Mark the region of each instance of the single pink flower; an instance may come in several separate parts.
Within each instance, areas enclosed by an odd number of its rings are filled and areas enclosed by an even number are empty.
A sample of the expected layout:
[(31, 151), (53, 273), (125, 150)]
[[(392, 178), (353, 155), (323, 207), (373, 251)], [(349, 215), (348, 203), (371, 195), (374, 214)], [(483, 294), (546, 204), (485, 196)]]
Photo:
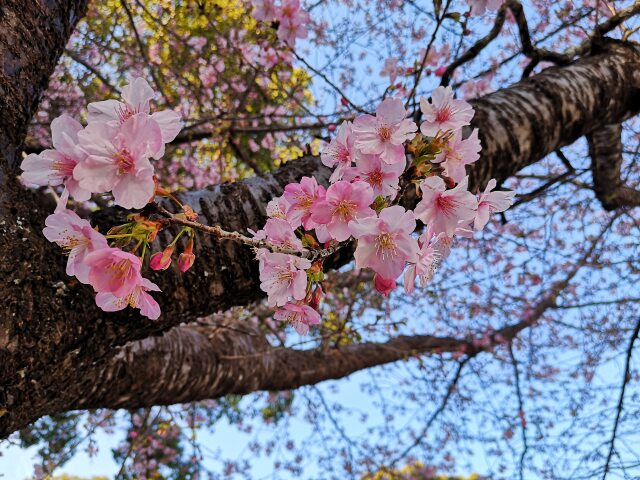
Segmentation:
[(292, 324), (297, 333), (304, 336), (308, 334), (310, 325), (316, 325), (320, 324), (321, 318), (319, 313), (311, 307), (307, 305), (300, 305), (291, 303), (287, 303), (283, 307), (274, 314), (274, 319), (280, 321), (288, 322)]
[(392, 85), (395, 81), (395, 80), (402, 70), (398, 65), (398, 60), (395, 58), (386, 58), (384, 64), (383, 68), (380, 72), (380, 76), (384, 77), (388, 76)]
[(478, 130), (476, 127), (467, 139), (463, 140), (461, 130), (456, 130), (453, 135), (445, 145), (441, 153), (437, 154), (433, 162), (438, 163), (443, 162), (444, 171), (444, 175), (451, 178), (457, 183), (461, 181), (466, 175), (465, 166), (476, 162), (479, 158), (479, 153), (481, 149), (481, 145), (478, 136)]
[(252, 15), (256, 20), (261, 21), (271, 21), (275, 19), (277, 15), (278, 10), (274, 3), (274, 0), (252, 0), (253, 10)]
[(262, 229), (254, 233), (254, 238), (258, 240), (265, 240), (270, 242), (300, 251), (304, 250), (301, 240), (296, 236), (290, 223), (286, 220), (278, 218), (269, 218)]
[(484, 14), (488, 9), (493, 11), (499, 9), (504, 2), (504, 0), (467, 0), (467, 4), (471, 7), (471, 15), (480, 15)]
[(325, 200), (316, 202), (311, 208), (311, 219), (318, 224), (325, 225), (332, 238), (338, 241), (346, 241), (351, 235), (348, 225), (350, 221), (358, 218), (375, 216), (375, 211), (368, 206), (373, 202), (374, 196), (372, 187), (365, 182), (359, 181), (351, 183), (344, 181), (338, 181), (327, 189)]
[(405, 153), (403, 143), (413, 138), (417, 129), (416, 123), (406, 118), (407, 113), (400, 99), (387, 98), (378, 106), (375, 117), (370, 115), (363, 115), (356, 118), (352, 128), (355, 135), (355, 146), (364, 153), (373, 154), (379, 154), (384, 162), (389, 164), (402, 162), (405, 158)]
[(477, 205), (477, 200), (468, 190), (468, 177), (464, 178), (456, 187), (450, 190), (446, 190), (445, 182), (440, 177), (432, 176), (423, 180), (420, 185), (422, 197), (415, 210), (416, 217), (432, 228), (435, 233), (445, 232), (449, 236), (453, 235), (460, 222), (470, 222), (475, 216)]
[(41, 186), (48, 185), (54, 186), (64, 184), (74, 198), (78, 201), (88, 201), (92, 193), (80, 187), (77, 181), (73, 176), (73, 172), (76, 165), (87, 157), (86, 153), (78, 147), (78, 134), (82, 129), (81, 124), (66, 114), (64, 114), (52, 120), (51, 125), (52, 142), (54, 149), (47, 149), (38, 154), (30, 154), (23, 160), (21, 167), (23, 171), (22, 178), (24, 182)]
[(149, 202), (155, 191), (154, 170), (149, 158), (162, 142), (159, 126), (145, 114), (139, 114), (131, 117), (123, 123), (115, 125), (108, 123), (91, 123), (78, 135), (83, 149), (89, 156), (75, 166), (74, 176), (79, 182), (81, 187), (96, 193), (112, 191), (116, 203), (125, 208), (142, 208)]
[(145, 316), (152, 320), (158, 319), (160, 315), (160, 308), (158, 304), (147, 291), (161, 291), (157, 285), (142, 277), (140, 282), (134, 286), (132, 290), (129, 294), (122, 296), (117, 296), (109, 292), (100, 292), (96, 294), (96, 304), (104, 311), (109, 312), (118, 311), (130, 306), (133, 308), (139, 308), (141, 315)]
[(384, 209), (380, 212), (379, 217), (368, 217), (349, 222), (349, 229), (358, 242), (354, 256), (357, 268), (370, 268), (379, 275), (387, 279), (395, 279), (402, 273), (407, 262), (415, 263), (418, 259), (418, 245), (416, 240), (410, 236), (415, 229), (416, 224), (413, 212), (407, 211), (402, 207), (396, 205)]
[(125, 297), (129, 295), (137, 285), (141, 283), (142, 278), (140, 273), (141, 263), (139, 257), (116, 248), (104, 248), (94, 251), (85, 256), (84, 262), (89, 268), (89, 282), (97, 292), (107, 292), (111, 293), (117, 297)]
[(283, 0), (280, 9), (277, 13), (276, 18), (279, 22), (277, 34), (279, 39), (293, 45), (295, 44), (296, 38), (306, 39), (308, 35), (308, 25), (310, 21), (310, 15), (305, 11), (300, 9), (300, 4), (299, 0)]
[(286, 215), (290, 206), (284, 196), (274, 198), (267, 204), (266, 211), (268, 217), (275, 218), (286, 219)]
[(404, 276), (404, 288), (407, 294), (412, 293), (415, 287), (415, 283), (416, 277), (420, 277), (420, 283), (423, 288), (433, 277), (437, 268), (440, 263), (442, 256), (440, 252), (437, 248), (441, 238), (445, 235), (441, 233), (434, 237), (432, 230), (428, 230), (425, 234), (422, 235), (418, 241), (419, 246), (418, 259), (416, 263), (409, 265)]
[(384, 278), (376, 273), (374, 276), (374, 286), (377, 291), (387, 297), (397, 286), (396, 280), (392, 278), (393, 279)]
[(398, 188), (399, 182), (399, 178), (404, 171), (406, 165), (405, 162), (401, 162), (390, 164), (384, 163), (378, 155), (370, 154), (361, 154), (356, 162), (356, 167), (348, 170), (345, 174), (345, 180), (352, 180), (357, 178), (368, 183), (372, 188), (375, 196), (381, 195), (387, 197), (395, 198)]
[(425, 120), (421, 125), (420, 130), (425, 136), (434, 137), (440, 132), (459, 129), (461, 127), (469, 124), (474, 114), (473, 108), (466, 101), (453, 98), (453, 91), (451, 87), (445, 87), (439, 86), (432, 93), (432, 102), (428, 102), (423, 96), (420, 100), (420, 104)]
[(292, 298), (295, 300), (302, 300), (306, 297), (307, 276), (305, 270), (311, 267), (311, 262), (303, 258), (280, 253), (274, 253), (264, 249), (259, 249), (257, 256), (260, 263), (260, 277), (261, 283), (260, 288), (267, 293), (269, 306), (281, 306), (285, 304)]
[(107, 122), (113, 125), (123, 124), (132, 117), (139, 114), (144, 114), (152, 119), (159, 127), (162, 140), (151, 154), (152, 158), (161, 158), (164, 153), (164, 144), (173, 141), (181, 129), (180, 115), (172, 110), (166, 109), (149, 115), (150, 109), (150, 101), (154, 96), (154, 91), (143, 77), (137, 77), (122, 89), (122, 102), (115, 100), (107, 100), (88, 104), (87, 120), (89, 124), (96, 122)]
[(323, 164), (330, 168), (335, 168), (330, 178), (330, 182), (334, 183), (342, 178), (345, 172), (358, 158), (358, 152), (355, 146), (355, 136), (353, 132), (353, 124), (348, 121), (344, 121), (340, 126), (337, 136), (321, 151), (321, 160)]
[(86, 256), (91, 252), (108, 247), (108, 242), (104, 236), (92, 228), (89, 222), (81, 218), (73, 211), (62, 209), (47, 217), (45, 221), (46, 226), (43, 230), (44, 236), (51, 242), (55, 242), (61, 247), (69, 251), (66, 273), (71, 276), (76, 276), (81, 283), (89, 284), (89, 268), (85, 261)]
[(285, 187), (284, 196), (289, 205), (286, 216), (287, 220), (293, 228), (303, 225), (306, 230), (314, 229), (315, 225), (311, 218), (311, 208), (313, 204), (325, 198), (326, 190), (323, 186), (319, 185), (314, 177), (302, 177), (299, 183), (290, 183)]
[(495, 192), (491, 191), (496, 187), (496, 179), (491, 179), (488, 183), (484, 191), (480, 196), (478, 202), (478, 207), (474, 222), (474, 229), (478, 231), (483, 229), (488, 222), (491, 213), (502, 212), (509, 208), (513, 204), (515, 193), (514, 191), (501, 191)]

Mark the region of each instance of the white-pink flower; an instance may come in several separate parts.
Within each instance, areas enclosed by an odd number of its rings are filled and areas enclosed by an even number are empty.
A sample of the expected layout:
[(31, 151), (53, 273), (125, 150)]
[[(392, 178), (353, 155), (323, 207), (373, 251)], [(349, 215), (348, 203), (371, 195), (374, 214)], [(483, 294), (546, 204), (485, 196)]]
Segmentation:
[(455, 188), (447, 190), (443, 179), (436, 176), (425, 178), (420, 184), (422, 198), (415, 210), (416, 217), (432, 228), (435, 234), (442, 232), (449, 236), (453, 235), (460, 222), (470, 222), (475, 216), (477, 205), (477, 200), (468, 190), (468, 177), (464, 178)]
[(330, 168), (335, 168), (330, 178), (330, 182), (334, 183), (342, 178), (346, 170), (351, 167), (354, 161), (357, 161), (358, 156), (358, 152), (354, 145), (355, 141), (355, 137), (353, 133), (353, 124), (348, 121), (344, 121), (340, 126), (337, 134), (325, 148), (321, 151), (321, 160), (323, 164)]
[(300, 9), (300, 4), (299, 0), (283, 0), (280, 10), (276, 17), (279, 22), (277, 34), (279, 39), (288, 43), (294, 45), (296, 38), (307, 38), (308, 34), (308, 29), (307, 25), (310, 21), (310, 15), (305, 11)]
[(161, 313), (159, 305), (147, 291), (161, 291), (159, 287), (147, 279), (142, 278), (139, 284), (137, 284), (129, 294), (124, 296), (119, 297), (109, 292), (98, 292), (95, 299), (96, 303), (103, 311), (110, 312), (122, 310), (128, 306), (140, 309), (140, 314), (152, 320), (158, 319)]
[(260, 240), (266, 240), (274, 244), (280, 245), (300, 251), (304, 250), (300, 239), (296, 237), (296, 236), (291, 225), (287, 220), (278, 218), (269, 218), (262, 229), (254, 234), (254, 238)]
[(382, 161), (379, 155), (369, 154), (361, 154), (356, 162), (356, 167), (348, 170), (345, 174), (345, 180), (351, 180), (358, 178), (366, 182), (372, 187), (375, 196), (382, 195), (382, 196), (394, 198), (397, 193), (399, 182), (399, 178), (405, 170), (405, 163), (403, 162), (388, 164)]
[(383, 69), (380, 72), (380, 76), (384, 77), (388, 76), (390, 80), (390, 83), (394, 83), (397, 76), (401, 73), (402, 69), (398, 65), (398, 60), (395, 58), (387, 58), (384, 63)]
[(488, 10), (498, 10), (505, 0), (467, 0), (468, 5), (471, 7), (471, 15), (480, 15), (484, 14)]
[(310, 325), (319, 325), (321, 320), (320, 314), (316, 310), (309, 306), (304, 304), (300, 305), (291, 303), (287, 303), (283, 307), (274, 314), (274, 319), (280, 321), (290, 322), (298, 334), (303, 335), (308, 335)]
[(89, 272), (88, 276), (89, 282), (94, 288), (96, 292), (106, 292), (111, 293), (117, 297), (126, 297), (141, 283), (142, 279), (140, 271), (141, 267), (141, 263), (140, 258), (130, 253), (122, 251), (118, 248), (113, 248), (109, 247), (95, 250), (87, 254), (84, 259), (84, 263), (89, 267)]
[(405, 160), (405, 155), (403, 143), (413, 138), (417, 129), (416, 123), (406, 118), (407, 113), (400, 99), (387, 98), (378, 106), (375, 117), (370, 115), (363, 115), (356, 118), (352, 128), (355, 135), (355, 146), (364, 153), (379, 154), (384, 162), (391, 164)]
[(474, 229), (479, 231), (483, 229), (488, 222), (490, 214), (498, 212), (502, 212), (509, 208), (513, 203), (515, 192), (513, 191), (492, 191), (496, 186), (497, 183), (495, 179), (491, 179), (488, 183), (484, 191), (480, 196), (478, 202), (478, 207), (474, 222)]
[(150, 114), (150, 101), (154, 96), (154, 91), (143, 77), (137, 77), (122, 89), (122, 102), (115, 100), (107, 100), (88, 104), (87, 120), (89, 124), (96, 122), (108, 122), (114, 125), (122, 124), (135, 115), (144, 114), (150, 117), (159, 126), (162, 141), (151, 155), (154, 158), (161, 158), (164, 153), (164, 144), (173, 141), (181, 129), (180, 114), (168, 109)]
[(89, 222), (79, 217), (74, 211), (62, 209), (46, 218), (43, 233), (48, 240), (69, 251), (66, 271), (68, 275), (77, 277), (79, 281), (85, 284), (89, 283), (89, 268), (85, 261), (85, 257), (91, 252), (108, 247), (108, 242), (104, 236), (90, 226)]
[(261, 21), (271, 21), (275, 19), (277, 15), (278, 10), (274, 3), (274, 0), (252, 0), (253, 10), (252, 15), (256, 20)]
[(444, 171), (444, 175), (451, 178), (457, 183), (461, 181), (466, 175), (465, 166), (476, 162), (479, 158), (479, 153), (481, 149), (481, 145), (478, 136), (478, 130), (476, 127), (467, 139), (462, 140), (462, 132), (458, 129), (444, 146), (442, 152), (437, 154), (433, 162), (438, 163), (443, 162)]
[(444, 235), (442, 233), (435, 236), (430, 228), (426, 233), (422, 235), (418, 241), (419, 246), (418, 259), (416, 263), (410, 264), (405, 273), (404, 278), (404, 290), (409, 294), (414, 291), (416, 277), (419, 277), (421, 286), (424, 287), (432, 278), (443, 256), (437, 248)]
[(348, 225), (350, 221), (359, 218), (375, 216), (375, 211), (369, 207), (374, 198), (373, 190), (368, 183), (360, 181), (350, 183), (346, 181), (338, 181), (327, 189), (325, 199), (317, 202), (311, 207), (311, 219), (318, 224), (325, 225), (332, 238), (338, 241), (346, 241), (351, 235)]
[(131, 117), (121, 124), (104, 123), (100, 122), (91, 123), (78, 135), (81, 146), (88, 156), (75, 166), (74, 175), (82, 188), (96, 193), (112, 191), (116, 203), (125, 208), (142, 208), (149, 202), (155, 191), (154, 170), (149, 159), (162, 142), (161, 132), (157, 124), (147, 114), (138, 114)]
[(260, 263), (260, 288), (267, 293), (269, 306), (283, 306), (292, 298), (295, 300), (302, 300), (306, 297), (307, 276), (305, 270), (311, 267), (311, 262), (303, 258), (280, 253), (271, 252), (265, 249), (260, 249), (256, 255)]
[(458, 99), (454, 99), (452, 87), (445, 87), (439, 86), (432, 93), (432, 102), (428, 102), (423, 96), (420, 100), (420, 104), (425, 120), (421, 125), (420, 130), (425, 136), (434, 137), (440, 132), (459, 129), (461, 127), (469, 124), (474, 115), (474, 111), (470, 104), (463, 100)]
[(299, 183), (291, 183), (286, 186), (283, 196), (289, 205), (286, 215), (287, 220), (293, 228), (303, 225), (306, 230), (314, 229), (315, 224), (311, 219), (311, 207), (316, 201), (324, 200), (326, 193), (326, 189), (317, 183), (315, 177), (302, 177)]
[(416, 224), (413, 212), (407, 211), (402, 207), (397, 205), (383, 209), (377, 217), (364, 218), (349, 222), (349, 228), (353, 236), (358, 239), (358, 244), (354, 255), (357, 268), (370, 268), (385, 279), (396, 279), (402, 272), (407, 262), (418, 262), (418, 245), (416, 240), (410, 236), (415, 229)]
[(54, 149), (47, 149), (38, 154), (30, 154), (23, 160), (21, 167), (23, 171), (22, 178), (26, 183), (44, 186), (49, 185), (54, 186), (64, 184), (74, 198), (78, 201), (87, 201), (90, 197), (90, 192), (80, 187), (77, 181), (73, 176), (73, 171), (76, 165), (86, 157), (86, 153), (78, 147), (78, 134), (82, 129), (81, 124), (68, 115), (64, 114), (52, 120), (51, 125), (52, 142)]
[(273, 198), (267, 205), (266, 212), (268, 217), (275, 218), (286, 219), (286, 214), (289, 208), (289, 204), (283, 196)]

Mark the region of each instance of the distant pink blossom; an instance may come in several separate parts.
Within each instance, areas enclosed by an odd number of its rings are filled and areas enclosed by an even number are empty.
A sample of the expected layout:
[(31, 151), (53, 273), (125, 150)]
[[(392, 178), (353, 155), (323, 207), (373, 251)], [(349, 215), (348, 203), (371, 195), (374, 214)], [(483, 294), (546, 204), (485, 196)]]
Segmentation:
[(111, 293), (117, 297), (125, 297), (129, 295), (137, 285), (141, 284), (142, 278), (140, 273), (141, 263), (139, 257), (127, 252), (122, 251), (118, 248), (104, 248), (94, 251), (85, 256), (84, 262), (89, 268), (89, 282), (97, 292), (106, 292)]
[(484, 14), (488, 10), (493, 11), (499, 9), (504, 2), (504, 0), (467, 0), (468, 5), (471, 7), (471, 15), (480, 15)]
[(154, 171), (149, 158), (162, 142), (160, 128), (145, 114), (138, 114), (131, 117), (121, 124), (101, 123), (102, 122), (91, 123), (78, 135), (82, 148), (88, 155), (85, 160), (77, 164), (74, 170), (74, 177), (78, 180), (81, 187), (95, 193), (112, 191), (116, 203), (125, 208), (142, 208), (149, 202), (155, 191)]
[(267, 293), (269, 306), (283, 306), (292, 298), (295, 300), (302, 300), (306, 297), (307, 276), (305, 270), (311, 267), (311, 262), (303, 258), (280, 253), (271, 252), (265, 249), (259, 249), (257, 256), (260, 263), (260, 277), (261, 283), (260, 288)]
[(308, 334), (310, 325), (316, 325), (320, 324), (321, 318), (319, 313), (311, 307), (307, 305), (300, 305), (291, 303), (287, 303), (283, 307), (274, 314), (274, 320), (283, 321), (291, 323), (297, 333), (304, 336)]
[(311, 219), (318, 224), (325, 225), (332, 238), (338, 241), (346, 241), (351, 235), (348, 225), (350, 221), (358, 218), (375, 216), (375, 211), (369, 207), (374, 198), (373, 190), (368, 183), (360, 181), (350, 183), (346, 181), (338, 181), (327, 190), (325, 199), (314, 204), (311, 209)]
[(355, 134), (355, 146), (364, 153), (373, 154), (379, 154), (385, 163), (399, 163), (405, 159), (405, 155), (403, 143), (413, 138), (417, 129), (416, 123), (406, 118), (407, 114), (401, 99), (387, 98), (378, 106), (375, 117), (370, 115), (363, 115), (356, 118), (352, 127)]
[(73, 176), (73, 170), (77, 164), (86, 158), (87, 154), (78, 147), (78, 134), (83, 128), (79, 122), (64, 113), (51, 122), (51, 130), (53, 149), (47, 149), (38, 154), (30, 154), (23, 160), (21, 167), (23, 171), (22, 178), (24, 182), (41, 186), (48, 185), (54, 186), (64, 184), (76, 201), (81, 201), (89, 200), (91, 193), (87, 190), (80, 187), (77, 181)]
[(422, 197), (415, 210), (415, 215), (427, 225), (432, 227), (434, 233), (445, 232), (449, 237), (453, 235), (460, 222), (470, 221), (475, 217), (477, 206), (477, 200), (468, 190), (468, 177), (464, 178), (455, 188), (447, 190), (444, 180), (436, 175), (423, 180), (420, 185)]
[(132, 117), (139, 114), (144, 114), (151, 118), (159, 127), (162, 141), (158, 144), (156, 150), (151, 153), (152, 158), (161, 158), (164, 153), (164, 144), (173, 141), (181, 129), (181, 123), (180, 114), (168, 109), (150, 114), (150, 102), (153, 98), (155, 93), (144, 78), (138, 77), (133, 80), (122, 89), (122, 102), (115, 100), (107, 100), (88, 104), (87, 120), (89, 124), (96, 122), (108, 122), (114, 125), (123, 124)]
[(45, 221), (46, 226), (43, 230), (43, 234), (50, 242), (54, 242), (69, 252), (67, 262), (66, 273), (71, 276), (76, 276), (81, 283), (89, 284), (89, 268), (85, 261), (86, 256), (91, 252), (109, 247), (106, 238), (92, 227), (89, 222), (79, 217), (74, 211), (63, 209), (47, 217)]
[(370, 268), (383, 277), (389, 279), (395, 279), (402, 273), (407, 262), (418, 262), (418, 245), (416, 240), (410, 236), (415, 229), (416, 224), (413, 212), (396, 205), (383, 209), (377, 217), (369, 217), (349, 222), (349, 228), (353, 236), (359, 240), (354, 256), (357, 268)]
[(103, 311), (110, 312), (122, 310), (128, 306), (140, 309), (140, 314), (152, 320), (158, 319), (160, 315), (160, 307), (154, 298), (147, 292), (150, 291), (161, 291), (158, 286), (145, 278), (141, 278), (140, 282), (134, 286), (132, 290), (129, 294), (121, 296), (117, 296), (109, 292), (100, 292), (96, 294), (96, 303)]
[(467, 139), (462, 140), (462, 134), (461, 130), (456, 130), (451, 138), (445, 145), (441, 153), (437, 154), (433, 162), (438, 163), (443, 162), (444, 171), (444, 175), (451, 178), (457, 183), (461, 181), (466, 175), (465, 166), (475, 162), (480, 158), (479, 153), (481, 149), (481, 145), (478, 136), (478, 130), (476, 127)]
[(363, 154), (358, 157), (355, 168), (350, 168), (345, 174), (345, 180), (352, 180), (357, 177), (366, 182), (372, 187), (375, 196), (382, 195), (382, 196), (394, 198), (397, 193), (399, 182), (399, 178), (404, 171), (406, 164), (403, 162), (388, 164), (382, 161), (379, 155), (369, 154)]
[(280, 9), (277, 13), (276, 18), (279, 22), (277, 34), (279, 39), (288, 43), (293, 46), (297, 38), (306, 39), (308, 35), (308, 25), (310, 22), (310, 17), (308, 13), (300, 8), (300, 4), (299, 0), (283, 0)]
[(461, 127), (469, 124), (474, 114), (473, 108), (465, 100), (454, 99), (452, 88), (439, 86), (432, 93), (432, 101), (428, 101), (422, 96), (420, 100), (420, 104), (425, 120), (421, 125), (420, 130), (425, 136), (434, 137), (440, 132), (459, 129)]
[(326, 189), (317, 183), (315, 177), (302, 177), (299, 183), (291, 183), (286, 186), (283, 195), (289, 205), (286, 216), (287, 220), (293, 228), (303, 225), (306, 230), (314, 229), (315, 225), (311, 218), (311, 208), (317, 201), (324, 200), (326, 193)]
[(253, 7), (252, 17), (259, 21), (270, 21), (275, 19), (278, 13), (278, 9), (275, 5), (274, 0), (252, 0)]
[(491, 179), (488, 183), (484, 191), (480, 196), (478, 202), (478, 207), (474, 222), (474, 229), (479, 231), (483, 229), (488, 222), (490, 214), (498, 212), (502, 212), (509, 208), (513, 203), (515, 192), (513, 191), (492, 191), (496, 186), (497, 183), (495, 179)]
[(395, 80), (402, 70), (398, 65), (398, 60), (395, 58), (387, 58), (384, 63), (383, 69), (380, 72), (380, 76), (384, 77), (388, 76), (392, 85), (395, 81)]
[(353, 162), (357, 161), (358, 156), (358, 152), (354, 145), (355, 141), (355, 136), (353, 132), (353, 124), (348, 121), (344, 121), (339, 127), (337, 135), (321, 152), (321, 162), (328, 167), (335, 169), (330, 178), (330, 182), (334, 183), (342, 178), (346, 170), (352, 166)]

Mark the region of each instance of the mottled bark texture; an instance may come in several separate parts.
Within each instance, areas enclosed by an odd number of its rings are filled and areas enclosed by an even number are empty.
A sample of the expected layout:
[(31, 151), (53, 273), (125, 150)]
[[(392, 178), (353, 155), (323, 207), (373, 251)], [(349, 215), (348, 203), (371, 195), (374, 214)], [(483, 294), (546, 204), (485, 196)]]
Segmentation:
[[(250, 250), (232, 242), (206, 238), (198, 242), (196, 267), (184, 276), (174, 268), (150, 278), (160, 284), (164, 292), (159, 296), (164, 312), (159, 321), (150, 322), (131, 310), (116, 314), (103, 314), (94, 304), (91, 289), (68, 278), (64, 273), (64, 257), (42, 238), (43, 215), (53, 210), (40, 196), (29, 194), (19, 187), (13, 177), (26, 124), (74, 22), (86, 6), (77, 1), (22, 2), (3, 1), (0, 17), (0, 97), (3, 113), (0, 134), (3, 178), (0, 187), (0, 247), (5, 254), (0, 264), (0, 389), (0, 438), (45, 414), (91, 405), (105, 405), (91, 388), (95, 384), (106, 386), (100, 379), (119, 346), (164, 332), (177, 325), (230, 306), (245, 304), (260, 297), (257, 278), (257, 265)], [(630, 45), (607, 43), (600, 52), (566, 67), (548, 70), (541, 75), (478, 100), (474, 125), (480, 128), (484, 151), (472, 175), (474, 186), (484, 185), (492, 176), (501, 181), (550, 152), (604, 125), (618, 123), (638, 111), (639, 52)], [(247, 348), (263, 349), (264, 339), (249, 339), (238, 332), (224, 337), (225, 358), (216, 375), (222, 375), (216, 395), (259, 388), (285, 388), (347, 374), (361, 368), (402, 358), (413, 348), (404, 348), (398, 356), (387, 356), (388, 346), (364, 346), (351, 352), (350, 362), (342, 362), (340, 352), (315, 351), (304, 357), (328, 366), (311, 377), (296, 352), (287, 351), (294, 361), (273, 354), (260, 363), (260, 355), (254, 356), (255, 362), (243, 363), (234, 357), (248, 353)], [(309, 157), (287, 165), (274, 174), (231, 185), (222, 185), (183, 195), (183, 200), (197, 209), (205, 222), (240, 231), (262, 225), (266, 202), (274, 195), (280, 194), (285, 184), (306, 175), (318, 175), (326, 184), (327, 172), (318, 159)], [(159, 362), (164, 352), (192, 344), (196, 340), (179, 338), (167, 345), (151, 340), (132, 348), (149, 356), (149, 365)], [(131, 367), (110, 378), (132, 388), (130, 405), (140, 404), (145, 394), (141, 386), (151, 386), (157, 380), (151, 376), (125, 379)], [(189, 384), (180, 379), (179, 391), (187, 390), (162, 402), (189, 400), (188, 388), (198, 374), (198, 360), (184, 355), (181, 361), (194, 367)], [(294, 370), (295, 385), (278, 383), (283, 370)], [(139, 354), (129, 351), (112, 360), (116, 365)], [(181, 370), (166, 370), (167, 374), (179, 379)], [(111, 405), (125, 405), (124, 400), (112, 399)], [(345, 258), (332, 259), (334, 266), (345, 262)], [(238, 387), (239, 378), (251, 378)]]

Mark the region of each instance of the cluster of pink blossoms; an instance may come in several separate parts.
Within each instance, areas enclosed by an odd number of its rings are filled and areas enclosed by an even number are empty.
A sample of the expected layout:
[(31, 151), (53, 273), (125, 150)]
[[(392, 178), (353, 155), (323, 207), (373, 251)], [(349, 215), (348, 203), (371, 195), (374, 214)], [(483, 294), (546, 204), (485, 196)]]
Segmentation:
[(301, 9), (299, 0), (281, 0), (280, 5), (276, 5), (275, 0), (253, 0), (253, 16), (256, 20), (263, 21), (278, 21), (277, 35), (279, 39), (287, 43), (292, 47), (294, 46), (297, 38), (304, 39), (308, 37), (308, 26), (310, 19), (309, 13)]
[(158, 159), (164, 154), (165, 144), (173, 140), (181, 129), (181, 117), (170, 109), (150, 114), (150, 103), (155, 93), (143, 78), (137, 78), (122, 89), (122, 101), (109, 100), (88, 104), (87, 125), (84, 129), (79, 122), (65, 114), (55, 119), (51, 123), (53, 149), (48, 149), (38, 154), (29, 154), (22, 163), (24, 183), (38, 185), (65, 186), (57, 211), (47, 218), (44, 234), (49, 241), (54, 242), (68, 251), (67, 273), (75, 276), (82, 283), (91, 284), (96, 292), (96, 304), (105, 311), (121, 310), (128, 305), (140, 309), (142, 314), (152, 319), (158, 318), (161, 309), (147, 291), (159, 291), (159, 287), (141, 276), (141, 257), (108, 245), (109, 235), (105, 236), (94, 230), (88, 222), (66, 208), (69, 193), (76, 201), (88, 201), (93, 193), (111, 192), (116, 204), (127, 209), (143, 207), (153, 200), (157, 188), (151, 159)]
[[(255, 233), (255, 237), (299, 253), (282, 253), (263, 248), (257, 250), (262, 290), (267, 293), (269, 306), (282, 308), (274, 315), (275, 320), (290, 321), (300, 334), (307, 334), (310, 325), (320, 324), (320, 315), (316, 309), (322, 292), (322, 260), (311, 261), (313, 250), (331, 247), (351, 239), (356, 240), (355, 261), (357, 268), (370, 268), (374, 273), (374, 287), (382, 293), (388, 294), (397, 287), (396, 280), (404, 273), (404, 290), (411, 294), (419, 277), (422, 286), (430, 281), (439, 263), (448, 256), (455, 236), (469, 236), (486, 225), (491, 213), (504, 211), (513, 203), (514, 191), (494, 192), (496, 181), (491, 180), (483, 193), (477, 196), (469, 192), (465, 166), (478, 160), (481, 147), (476, 128), (463, 140), (462, 128), (469, 125), (474, 113), (470, 104), (454, 98), (451, 87), (437, 87), (430, 101), (422, 98), (420, 104), (425, 121), (420, 126), (420, 135), (416, 124), (408, 118), (401, 99), (387, 98), (379, 105), (375, 115), (361, 115), (352, 122), (346, 121), (339, 127), (337, 135), (322, 151), (322, 162), (333, 169), (329, 187), (325, 189), (313, 177), (303, 177), (300, 182), (287, 185), (282, 196), (272, 199), (267, 208), (268, 219), (263, 229)], [(415, 182), (421, 199), (413, 211), (396, 204), (402, 180), (405, 186)], [(421, 236), (413, 232), (419, 219), (427, 227)], [(414, 158), (409, 166), (405, 149), (407, 141)], [(412, 168), (410, 178), (403, 178), (408, 166)]]

